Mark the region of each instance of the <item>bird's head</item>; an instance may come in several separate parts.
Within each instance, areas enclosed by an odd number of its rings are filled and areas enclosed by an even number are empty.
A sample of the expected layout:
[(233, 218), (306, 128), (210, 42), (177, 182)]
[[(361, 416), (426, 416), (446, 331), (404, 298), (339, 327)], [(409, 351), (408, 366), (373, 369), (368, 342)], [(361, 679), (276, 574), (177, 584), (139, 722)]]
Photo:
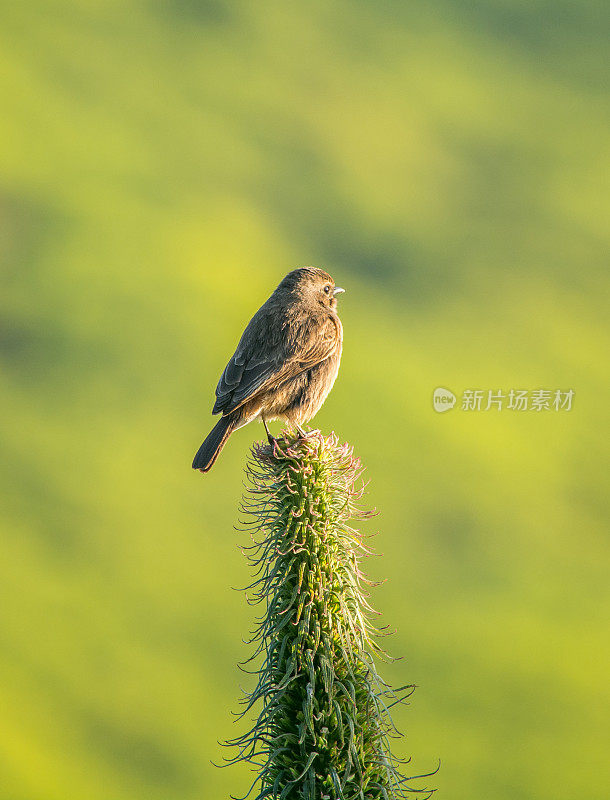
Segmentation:
[(336, 309), (337, 303), (337, 295), (346, 290), (336, 286), (332, 277), (319, 267), (302, 267), (291, 272), (283, 279), (278, 288), (290, 291), (297, 299), (309, 302), (318, 303), (328, 308)]

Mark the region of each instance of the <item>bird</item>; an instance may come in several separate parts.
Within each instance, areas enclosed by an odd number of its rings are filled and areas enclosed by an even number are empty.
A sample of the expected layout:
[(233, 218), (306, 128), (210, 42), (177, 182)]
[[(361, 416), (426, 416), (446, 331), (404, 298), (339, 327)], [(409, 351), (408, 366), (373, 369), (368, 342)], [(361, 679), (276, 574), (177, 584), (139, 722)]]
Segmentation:
[(302, 427), (315, 416), (332, 388), (338, 373), (343, 347), (343, 328), (337, 312), (337, 295), (346, 290), (336, 285), (332, 277), (320, 267), (301, 267), (288, 273), (250, 321), (217, 384), (212, 414), (221, 413), (221, 417), (197, 451), (192, 464), (193, 469), (205, 473), (210, 470), (232, 432), (257, 419), (262, 420), (270, 444), (275, 441), (267, 424), (270, 420), (281, 419), (294, 427), (302, 439), (307, 436)]

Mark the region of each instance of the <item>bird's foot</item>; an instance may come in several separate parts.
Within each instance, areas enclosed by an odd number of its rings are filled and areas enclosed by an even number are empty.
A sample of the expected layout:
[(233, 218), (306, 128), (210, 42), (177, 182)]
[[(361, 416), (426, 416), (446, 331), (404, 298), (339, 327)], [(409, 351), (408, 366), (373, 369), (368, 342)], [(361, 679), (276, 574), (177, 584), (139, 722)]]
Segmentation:
[(299, 439), (307, 439), (317, 435), (321, 432), (319, 429), (304, 431), (299, 425), (295, 425), (296, 429), (299, 435)]

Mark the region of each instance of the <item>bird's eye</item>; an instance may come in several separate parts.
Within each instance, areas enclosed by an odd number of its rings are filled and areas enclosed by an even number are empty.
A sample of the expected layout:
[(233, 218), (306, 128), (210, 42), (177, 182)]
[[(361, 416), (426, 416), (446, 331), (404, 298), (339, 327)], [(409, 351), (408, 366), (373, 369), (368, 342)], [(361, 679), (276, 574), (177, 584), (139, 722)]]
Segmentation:
[(327, 295), (328, 294), (330, 293), (331, 286), (328, 284), (326, 286), (325, 284), (324, 291)]

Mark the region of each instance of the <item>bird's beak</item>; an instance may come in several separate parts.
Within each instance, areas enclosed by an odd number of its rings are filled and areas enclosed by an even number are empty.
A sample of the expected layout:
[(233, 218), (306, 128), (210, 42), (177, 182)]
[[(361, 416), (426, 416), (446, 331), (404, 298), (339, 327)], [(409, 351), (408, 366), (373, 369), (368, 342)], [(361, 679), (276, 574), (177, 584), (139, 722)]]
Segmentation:
[(335, 287), (333, 293), (333, 295), (335, 295), (339, 293), (345, 292), (345, 289), (340, 287)]

